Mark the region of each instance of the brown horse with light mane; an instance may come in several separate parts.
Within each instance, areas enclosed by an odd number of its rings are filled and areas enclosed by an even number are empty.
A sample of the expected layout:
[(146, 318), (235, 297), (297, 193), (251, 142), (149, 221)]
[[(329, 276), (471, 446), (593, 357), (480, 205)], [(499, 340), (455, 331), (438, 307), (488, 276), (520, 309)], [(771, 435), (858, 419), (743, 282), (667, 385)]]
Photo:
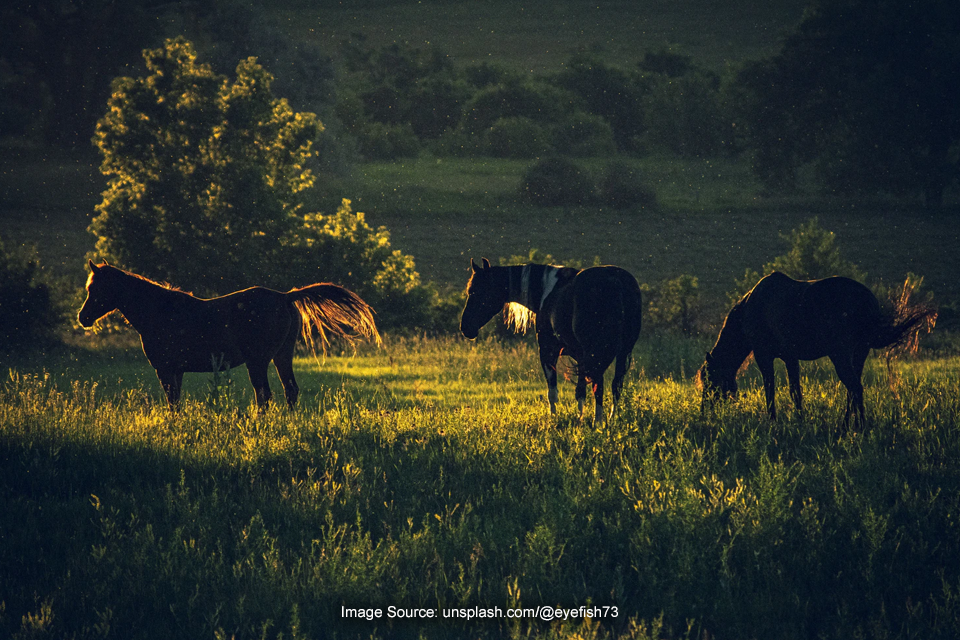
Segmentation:
[(79, 323), (87, 329), (112, 310), (119, 310), (140, 335), (144, 353), (155, 370), (172, 409), (179, 405), (184, 372), (211, 372), (246, 364), (259, 409), (263, 411), (272, 396), (267, 375), (269, 363), (273, 361), (283, 387), (288, 406), (293, 408), (300, 391), (293, 372), (293, 359), (296, 342), (301, 334), (310, 346), (314, 346), (313, 329), (319, 334), (321, 345), (325, 348), (328, 334), (351, 339), (363, 336), (381, 342), (370, 307), (356, 294), (338, 285), (321, 283), (282, 292), (262, 287), (253, 287), (211, 299), (204, 299), (106, 264), (97, 265), (89, 261), (90, 274), (86, 285), (87, 297), (78, 315)]

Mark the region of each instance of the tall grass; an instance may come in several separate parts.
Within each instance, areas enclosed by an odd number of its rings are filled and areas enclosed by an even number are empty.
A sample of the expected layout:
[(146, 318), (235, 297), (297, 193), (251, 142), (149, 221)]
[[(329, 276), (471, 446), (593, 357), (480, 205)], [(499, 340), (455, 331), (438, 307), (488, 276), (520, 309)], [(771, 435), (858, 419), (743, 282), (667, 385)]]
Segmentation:
[[(571, 384), (562, 389), (560, 417), (547, 416), (535, 352), (528, 343), (395, 340), (382, 351), (298, 362), (304, 403), (295, 413), (275, 406), (258, 418), (242, 385), (195, 375), (183, 412), (170, 416), (152, 387), (73, 382), (67, 376), (11, 370), (0, 386), (0, 633), (10, 637), (236, 638), (407, 637), (828, 637), (881, 636), (956, 637), (960, 618), (960, 443), (956, 360), (899, 364), (893, 377), (874, 360), (868, 378), (869, 431), (839, 436), (843, 395), (830, 371), (806, 367), (807, 417), (767, 421), (758, 382), (748, 376), (741, 401), (702, 414), (685, 352), (700, 346), (664, 342), (638, 354), (620, 413), (605, 425), (575, 419)], [(387, 607), (531, 607), (539, 605), (616, 605), (618, 616), (553, 622), (503, 619), (420, 623), (386, 617)], [(374, 621), (341, 618), (341, 607), (380, 607), (385, 615)]]

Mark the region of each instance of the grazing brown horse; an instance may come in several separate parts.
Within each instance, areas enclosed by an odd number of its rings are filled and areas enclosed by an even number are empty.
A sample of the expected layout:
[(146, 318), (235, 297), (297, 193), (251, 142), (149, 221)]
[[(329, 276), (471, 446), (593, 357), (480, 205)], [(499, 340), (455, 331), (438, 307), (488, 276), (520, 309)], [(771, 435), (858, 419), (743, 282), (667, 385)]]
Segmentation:
[(621, 394), (624, 376), (630, 364), (632, 351), (641, 330), (641, 293), (637, 280), (628, 272), (614, 265), (579, 269), (533, 264), (499, 267), (493, 267), (483, 258), (481, 268), (471, 260), (472, 273), (467, 286), (468, 298), (462, 314), (460, 328), (463, 335), (470, 339), (476, 338), (481, 327), (509, 303), (520, 304), (535, 315), (540, 362), (547, 382), (550, 411), (555, 415), (558, 397), (556, 364), (561, 353), (577, 361), (578, 378), (575, 394), (581, 416), (586, 395), (586, 383), (591, 381), (595, 402), (595, 421), (603, 421), (603, 373), (616, 358), (616, 364), (612, 388), (614, 410)]
[(751, 291), (742, 298), (727, 315), (715, 345), (698, 372), (698, 381), (703, 387), (703, 407), (717, 397), (735, 397), (737, 393), (736, 376), (741, 365), (752, 352), (762, 375), (768, 413), (771, 419), (776, 419), (774, 361), (777, 357), (785, 363), (791, 394), (796, 412), (802, 416), (802, 397), (799, 373), (799, 361), (830, 357), (841, 383), (848, 389), (843, 424), (847, 427), (852, 414), (862, 427), (866, 425), (861, 377), (865, 361), (872, 348), (880, 349), (899, 343), (935, 314), (929, 310), (919, 310), (896, 322), (884, 317), (877, 299), (869, 289), (860, 283), (845, 277), (834, 277), (811, 281), (796, 281), (779, 272), (773, 272), (760, 280)]
[(112, 310), (119, 310), (140, 335), (144, 353), (155, 370), (172, 409), (179, 405), (183, 373), (188, 372), (211, 372), (246, 364), (259, 409), (264, 410), (271, 397), (267, 374), (269, 363), (273, 361), (280, 378), (288, 405), (292, 408), (296, 404), (299, 393), (292, 366), (295, 346), (301, 332), (308, 345), (314, 347), (313, 328), (319, 333), (321, 345), (325, 348), (328, 333), (351, 339), (361, 336), (380, 341), (370, 307), (354, 293), (336, 285), (321, 282), (284, 293), (262, 287), (254, 287), (212, 299), (202, 299), (106, 264), (97, 265), (89, 261), (90, 274), (86, 285), (87, 297), (78, 315), (79, 323), (87, 329)]

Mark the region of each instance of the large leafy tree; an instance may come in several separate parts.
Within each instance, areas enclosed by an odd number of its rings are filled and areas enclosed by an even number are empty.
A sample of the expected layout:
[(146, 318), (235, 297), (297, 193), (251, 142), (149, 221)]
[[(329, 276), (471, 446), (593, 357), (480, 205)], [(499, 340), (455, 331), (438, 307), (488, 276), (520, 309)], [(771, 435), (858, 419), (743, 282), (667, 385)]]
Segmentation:
[(827, 187), (837, 192), (880, 191), (897, 194), (922, 194), (930, 203), (941, 203), (945, 189), (959, 176), (955, 150), (960, 138), (960, 110), (956, 109), (960, 79), (960, 17), (955, 0), (929, 0), (907, 3), (896, 0), (818, 0), (777, 57), (748, 67), (740, 77), (753, 96), (746, 111), (758, 174), (772, 187), (788, 187), (799, 166), (813, 166)]
[(315, 176), (305, 167), (322, 126), (312, 113), (295, 113), (285, 100), (274, 97), (270, 89), (272, 77), (251, 57), (239, 63), (234, 80), (214, 73), (209, 66), (198, 63), (192, 44), (180, 38), (167, 41), (164, 47), (143, 52), (149, 76), (137, 78), (123, 77), (115, 80), (106, 115), (98, 122), (94, 141), (103, 156), (101, 170), (109, 180), (90, 230), (98, 236), (97, 253), (136, 271), (208, 291), (225, 291), (257, 281), (269, 283), (281, 258), (281, 239), (292, 234), (301, 205), (297, 195), (312, 185)]

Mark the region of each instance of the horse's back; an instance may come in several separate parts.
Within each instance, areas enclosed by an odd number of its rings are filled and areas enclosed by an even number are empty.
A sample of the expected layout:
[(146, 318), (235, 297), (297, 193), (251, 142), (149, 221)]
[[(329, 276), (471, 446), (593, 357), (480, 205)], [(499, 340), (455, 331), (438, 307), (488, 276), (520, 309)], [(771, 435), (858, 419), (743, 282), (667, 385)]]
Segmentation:
[(840, 276), (808, 281), (795, 280), (779, 272), (774, 272), (760, 280), (746, 298), (746, 329), (761, 349), (765, 348), (779, 355), (807, 360), (826, 356), (864, 340), (875, 330), (880, 318), (879, 304), (871, 291), (862, 284), (852, 279)]

